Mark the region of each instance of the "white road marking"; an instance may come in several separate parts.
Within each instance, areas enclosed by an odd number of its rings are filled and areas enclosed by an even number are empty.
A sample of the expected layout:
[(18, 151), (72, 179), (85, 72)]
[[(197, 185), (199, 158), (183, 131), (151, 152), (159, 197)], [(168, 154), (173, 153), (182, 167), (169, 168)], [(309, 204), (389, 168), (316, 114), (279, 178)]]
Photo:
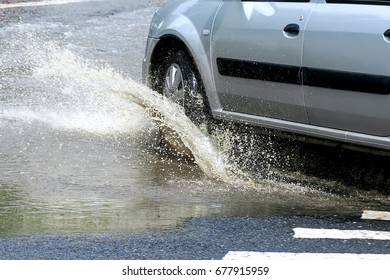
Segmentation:
[(315, 260), (313, 261), (322, 260), (390, 260), (390, 254), (349, 254), (321, 253), (287, 253), (265, 252), (237, 251), (231, 251), (226, 255), (224, 256), (223, 260), (274, 260), (278, 261), (289, 260)]
[(364, 210), (361, 218), (363, 219), (378, 220), (389, 220), (390, 222), (390, 212), (381, 211), (365, 210)]
[[(316, 261), (320, 260), (342, 260), (362, 261), (361, 260), (375, 261), (379, 260), (384, 261), (390, 260), (390, 254), (361, 254), (339, 253), (286, 253), (264, 252), (242, 251), (230, 251), (228, 254), (224, 256), (223, 260), (270, 260), (275, 261), (296, 260), (312, 260)], [(390, 232), (386, 231), (353, 230), (325, 229), (300, 228), (294, 228), (294, 238), (307, 238), (311, 239), (315, 238), (319, 239), (323, 238), (330, 239), (362, 239), (385, 240), (390, 240)], [(390, 212), (367, 210), (365, 210), (362, 215), (361, 219), (380, 220), (390, 220)]]
[(390, 240), (390, 232), (384, 231), (355, 230), (350, 230), (328, 229), (324, 229), (302, 228), (294, 228), (294, 233), (295, 231), (294, 238), (301, 238), (320, 239), (324, 238), (329, 239), (363, 239), (384, 240)]
[(40, 6), (57, 5), (73, 3), (84, 2), (92, 2), (103, 1), (101, 0), (50, 0), (52, 1), (48, 0), (47, 1), (33, 2), (23, 2), (7, 4), (0, 4), (0, 9), (14, 8), (25, 7), (35, 7)]

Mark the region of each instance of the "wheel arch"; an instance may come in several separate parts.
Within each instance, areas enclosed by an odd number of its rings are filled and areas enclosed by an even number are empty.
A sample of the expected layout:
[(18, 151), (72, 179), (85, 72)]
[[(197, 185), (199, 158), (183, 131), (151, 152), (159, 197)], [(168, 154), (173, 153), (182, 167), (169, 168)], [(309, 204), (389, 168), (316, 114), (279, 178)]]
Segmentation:
[(176, 50), (180, 50), (185, 51), (197, 70), (199, 74), (199, 70), (192, 54), (183, 41), (177, 37), (173, 35), (165, 35), (160, 38), (157, 44), (156, 44), (150, 57), (150, 62), (148, 72), (147, 84), (151, 87), (152, 85), (152, 81), (155, 77), (155, 74), (158, 69), (159, 65), (164, 62), (171, 53)]
[[(147, 50), (145, 65), (143, 69), (145, 75), (150, 76), (152, 65), (151, 61), (154, 62), (161, 56), (160, 52), (169, 47), (172, 49), (179, 47), (187, 52), (193, 63), (204, 86), (204, 90), (212, 111), (220, 109), (221, 107), (216, 91), (213, 74), (211, 59), (211, 48), (212, 32), (216, 15), (224, 0), (192, 0), (190, 1), (169, 1), (160, 7), (153, 17), (148, 36), (150, 44)], [(150, 78), (144, 78), (144, 81), (150, 85)]]
[[(213, 94), (208, 94), (213, 87), (213, 82), (211, 69), (209, 65), (207, 55), (204, 50), (202, 51), (198, 50), (194, 50), (190, 47), (191, 45), (187, 43), (183, 40), (177, 36), (169, 34), (171, 35), (165, 35), (160, 38), (158, 42), (155, 46), (151, 55), (148, 73), (147, 83), (149, 87), (152, 87), (153, 79), (156, 79), (155, 74), (159, 66), (170, 53), (175, 51), (180, 50), (184, 51), (190, 60), (196, 70), (196, 74), (202, 83), (204, 97), (205, 97), (211, 111), (212, 108)], [(193, 55), (194, 52), (198, 55)]]
[(156, 68), (163, 59), (171, 52), (179, 49), (185, 51), (195, 68), (198, 76), (203, 84), (205, 96), (209, 104), (210, 110), (221, 108), (220, 107), (217, 97), (211, 66), (209, 49), (210, 49), (208, 41), (203, 41), (199, 38), (193, 38), (196, 36), (186, 36), (190, 38), (188, 39), (180, 34), (166, 34), (159, 37), (157, 44), (153, 48), (148, 65), (146, 80), (147, 85), (151, 87), (152, 82)]

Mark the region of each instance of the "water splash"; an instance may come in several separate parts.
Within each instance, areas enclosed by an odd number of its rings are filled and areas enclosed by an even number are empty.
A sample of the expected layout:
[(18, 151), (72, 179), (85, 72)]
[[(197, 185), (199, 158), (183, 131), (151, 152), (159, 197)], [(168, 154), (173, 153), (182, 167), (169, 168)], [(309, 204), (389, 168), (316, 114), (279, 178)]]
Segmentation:
[[(145, 109), (146, 116), (155, 123), (160, 126), (167, 127), (176, 132), (185, 146), (191, 151), (197, 164), (207, 176), (230, 183), (234, 182), (235, 177), (231, 174), (234, 168), (226, 168), (230, 166), (224, 157), (215, 146), (211, 138), (196, 127), (187, 117), (179, 106), (157, 93), (129, 78), (125, 78), (111, 68), (107, 66), (103, 68), (94, 68), (86, 62), (75, 56), (70, 51), (53, 53), (47, 64), (36, 69), (35, 74), (40, 76), (44, 79), (48, 77), (59, 77), (63, 80), (73, 79), (78, 70), (82, 69), (82, 73), (81, 80), (91, 85), (91, 83), (101, 91), (110, 93), (111, 98), (121, 98), (139, 106)], [(80, 75), (77, 75), (77, 79), (80, 79)]]
[[(134, 103), (126, 102), (114, 95), (107, 94), (108, 85), (105, 81), (111, 79), (112, 69), (103, 65), (98, 66), (86, 61), (51, 42), (46, 42), (39, 40), (32, 34), (22, 32), (27, 39), (15, 38), (14, 42), (5, 47), (0, 62), (0, 70), (2, 87), (6, 93), (2, 97), (4, 102), (0, 106), (0, 115), (2, 119), (16, 120), (26, 122), (43, 122), (59, 129), (84, 131), (89, 133), (110, 134), (130, 133), (137, 134), (139, 130), (150, 128), (151, 124), (144, 116), (144, 110)], [(20, 52), (17, 57), (11, 54), (16, 51)], [(28, 39), (28, 45), (21, 45)]]
[[(151, 125), (147, 118), (158, 126), (167, 127), (176, 133), (187, 148), (191, 151), (198, 166), (208, 177), (230, 183), (237, 181), (237, 174), (240, 173), (217, 147), (215, 141), (195, 126), (185, 115), (182, 109), (159, 94), (129, 78), (125, 77), (103, 62), (90, 61), (82, 58), (54, 43), (30, 38), (32, 43), (24, 49), (25, 54), (23, 64), (29, 66), (24, 70), (31, 80), (28, 85), (34, 84), (35, 88), (26, 90), (23, 106), (12, 106), (2, 110), (2, 118), (16, 119), (30, 122), (37, 121), (48, 124), (55, 128), (73, 130), (80, 130), (94, 133), (124, 133), (135, 132)], [(22, 99), (18, 98), (18, 103)], [(248, 176), (246, 181), (250, 181)]]

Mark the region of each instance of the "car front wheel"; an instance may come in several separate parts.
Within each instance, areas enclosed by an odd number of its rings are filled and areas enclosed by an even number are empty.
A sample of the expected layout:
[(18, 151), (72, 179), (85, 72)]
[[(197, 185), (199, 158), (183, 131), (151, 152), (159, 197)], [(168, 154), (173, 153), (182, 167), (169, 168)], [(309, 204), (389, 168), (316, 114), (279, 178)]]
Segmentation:
[[(168, 52), (158, 51), (159, 57), (152, 64), (152, 70), (150, 82), (152, 89), (158, 92), (182, 107), (186, 116), (202, 131), (206, 133), (210, 133), (211, 116), (208, 104), (205, 96), (204, 87), (196, 68), (189, 54), (185, 51), (181, 49), (170, 48)], [(164, 150), (189, 160), (195, 160), (192, 151), (184, 145), (178, 133), (167, 126), (160, 126), (160, 143)]]
[(210, 113), (206, 98), (205, 97), (204, 87), (196, 68), (189, 55), (184, 50), (175, 50), (168, 52), (165, 58), (160, 60), (157, 66), (155, 65), (153, 77), (154, 81), (152, 88), (169, 99), (182, 107), (188, 118), (204, 132), (208, 132), (210, 127)]

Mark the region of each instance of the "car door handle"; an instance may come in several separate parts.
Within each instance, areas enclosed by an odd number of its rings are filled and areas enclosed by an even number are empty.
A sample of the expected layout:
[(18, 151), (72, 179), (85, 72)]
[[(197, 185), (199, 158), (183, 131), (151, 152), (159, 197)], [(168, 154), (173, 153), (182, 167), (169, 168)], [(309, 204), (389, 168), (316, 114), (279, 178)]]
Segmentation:
[(300, 28), (298, 24), (288, 24), (288, 25), (284, 27), (283, 31), (289, 35), (295, 36), (299, 34)]
[(388, 29), (388, 30), (384, 32), (384, 36), (389, 39), (390, 39), (390, 29)]

